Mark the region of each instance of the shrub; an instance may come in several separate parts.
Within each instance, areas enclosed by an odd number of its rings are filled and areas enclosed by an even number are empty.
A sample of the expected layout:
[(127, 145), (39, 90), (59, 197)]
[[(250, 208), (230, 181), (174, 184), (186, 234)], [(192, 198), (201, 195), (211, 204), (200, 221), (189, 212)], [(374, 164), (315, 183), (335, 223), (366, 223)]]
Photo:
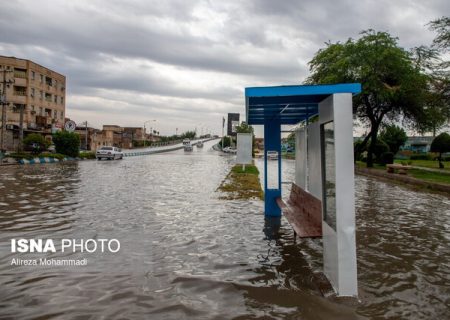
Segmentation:
[(388, 146), (391, 152), (395, 154), (399, 151), (400, 147), (404, 145), (407, 140), (407, 136), (405, 131), (401, 127), (394, 125), (385, 125), (379, 135), (379, 138), (385, 142)]
[(47, 153), (43, 153), (39, 154), (39, 157), (43, 157), (54, 158), (61, 160), (65, 158), (66, 157), (62, 154), (56, 153), (51, 153), (45, 152)]
[(426, 153), (424, 154), (413, 154), (410, 156), (410, 160), (433, 160), (433, 158), (430, 154)]
[(223, 147), (222, 144), (222, 139), (220, 140), (219, 145), (222, 148), (229, 147), (231, 144), (231, 138), (227, 136), (223, 138)]
[(20, 152), (18, 153), (10, 153), (7, 157), (13, 158), (18, 160), (20, 159), (24, 159), (29, 160), (35, 157), (34, 156), (34, 155), (28, 153)]
[(45, 139), (43, 135), (36, 133), (32, 133), (28, 135), (23, 139), (23, 144), (25, 148), (25, 150), (31, 151), (33, 154), (37, 154), (45, 150), (49, 147), (50, 143), (50, 142)]
[(390, 151), (389, 148), (389, 147), (383, 140), (379, 139), (378, 139), (374, 149), (374, 153), (375, 157), (377, 163), (380, 163), (381, 156), (382, 154)]
[(444, 166), (442, 162), (442, 154), (448, 152), (450, 152), (450, 136), (449, 134), (444, 132), (444, 133), (439, 134), (436, 138), (435, 137), (431, 144), (430, 151), (434, 152), (438, 152), (439, 154), (438, 161), (439, 159), (439, 166), (440, 168), (444, 168)]
[(384, 152), (380, 157), (380, 164), (384, 165), (388, 164), (392, 164), (394, 161), (394, 153), (392, 152)]
[(362, 155), (366, 150), (366, 146), (362, 147), (362, 143), (363, 141), (359, 139), (354, 142), (354, 160), (357, 161), (362, 161), (363, 156)]
[(62, 154), (72, 157), (78, 157), (79, 153), (80, 141), (79, 135), (75, 133), (71, 132), (64, 131), (60, 131), (53, 135), (53, 141), (55, 145), (56, 152)]
[(83, 152), (79, 154), (79, 157), (82, 159), (95, 159), (96, 157), (95, 152)]

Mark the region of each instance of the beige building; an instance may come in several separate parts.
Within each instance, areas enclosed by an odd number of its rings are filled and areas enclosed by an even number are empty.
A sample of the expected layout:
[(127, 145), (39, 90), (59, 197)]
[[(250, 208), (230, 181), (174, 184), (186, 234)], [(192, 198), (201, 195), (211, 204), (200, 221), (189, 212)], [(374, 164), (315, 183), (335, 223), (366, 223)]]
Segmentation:
[[(13, 150), (19, 142), (21, 133), (21, 122), (23, 130), (23, 136), (32, 132), (37, 132), (45, 134), (51, 134), (52, 129), (62, 128), (64, 124), (65, 114), (66, 92), (66, 80), (65, 76), (28, 60), (12, 57), (0, 56), (0, 79), (2, 96), (6, 88), (6, 108), (5, 149)], [(3, 118), (0, 115), (0, 123)]]
[[(92, 128), (88, 128), (88, 148), (93, 151), (103, 146), (112, 146), (130, 149), (134, 147), (133, 142), (138, 142), (142, 147), (146, 142), (148, 146), (152, 142), (160, 141), (160, 137), (158, 136), (148, 134), (144, 134), (143, 128), (139, 127), (123, 127), (116, 125), (103, 125), (103, 130), (97, 130)], [(81, 127), (76, 129), (80, 136), (82, 145), (85, 144), (86, 129)]]
[(100, 131), (95, 133), (92, 138), (91, 150), (95, 150), (102, 146), (109, 146), (122, 147), (122, 138), (124, 130), (123, 128), (117, 125), (103, 125), (103, 129)]

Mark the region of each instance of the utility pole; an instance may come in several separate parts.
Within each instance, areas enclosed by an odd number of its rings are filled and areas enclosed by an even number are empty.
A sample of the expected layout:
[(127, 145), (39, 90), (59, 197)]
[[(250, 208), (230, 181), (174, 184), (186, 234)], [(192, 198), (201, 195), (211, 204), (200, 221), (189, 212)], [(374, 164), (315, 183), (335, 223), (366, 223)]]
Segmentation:
[(221, 147), (222, 145), (222, 151), (224, 147), (224, 131), (225, 119), (223, 116), (222, 131), (222, 142)]
[(7, 87), (10, 83), (14, 83), (10, 79), (7, 83), (6, 78), (6, 73), (9, 72), (14, 72), (11, 70), (4, 70), (6, 69), (0, 71), (4, 72), (3, 73), (2, 90), (3, 88), (2, 93), (0, 96), (0, 101), (2, 106), (1, 123), (2, 123), (1, 130), (0, 148), (0, 152), (3, 153), (5, 152), (5, 143), (6, 123), (6, 109), (8, 104), (7, 99)]
[(85, 124), (85, 149), (87, 152), (88, 148), (88, 123), (86, 119)]
[(19, 124), (19, 141), (18, 150), (19, 152), (23, 151), (23, 121), (25, 105), (20, 105), (20, 109)]

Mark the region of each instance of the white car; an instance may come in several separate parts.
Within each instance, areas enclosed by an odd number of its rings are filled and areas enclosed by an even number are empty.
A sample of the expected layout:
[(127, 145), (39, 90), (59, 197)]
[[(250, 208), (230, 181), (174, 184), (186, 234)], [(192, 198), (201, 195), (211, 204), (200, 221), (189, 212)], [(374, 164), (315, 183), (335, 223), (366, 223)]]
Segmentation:
[(236, 154), (237, 152), (237, 150), (230, 147), (225, 147), (224, 149), (223, 147), (223, 152), (226, 153)]
[(122, 159), (123, 159), (123, 153), (121, 149), (116, 147), (108, 146), (104, 146), (96, 150), (96, 156), (97, 160), (100, 160), (104, 158), (109, 160)]
[(277, 160), (278, 158), (278, 152), (276, 151), (267, 151), (267, 159), (270, 160)]

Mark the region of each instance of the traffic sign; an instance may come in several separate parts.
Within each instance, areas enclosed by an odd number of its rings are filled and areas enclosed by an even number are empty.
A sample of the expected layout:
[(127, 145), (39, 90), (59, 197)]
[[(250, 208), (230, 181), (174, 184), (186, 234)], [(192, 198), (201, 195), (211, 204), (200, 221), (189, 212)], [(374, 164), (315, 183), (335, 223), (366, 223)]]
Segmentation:
[(75, 131), (76, 127), (76, 123), (72, 120), (70, 120), (66, 122), (65, 123), (64, 127), (66, 131), (72, 132)]

